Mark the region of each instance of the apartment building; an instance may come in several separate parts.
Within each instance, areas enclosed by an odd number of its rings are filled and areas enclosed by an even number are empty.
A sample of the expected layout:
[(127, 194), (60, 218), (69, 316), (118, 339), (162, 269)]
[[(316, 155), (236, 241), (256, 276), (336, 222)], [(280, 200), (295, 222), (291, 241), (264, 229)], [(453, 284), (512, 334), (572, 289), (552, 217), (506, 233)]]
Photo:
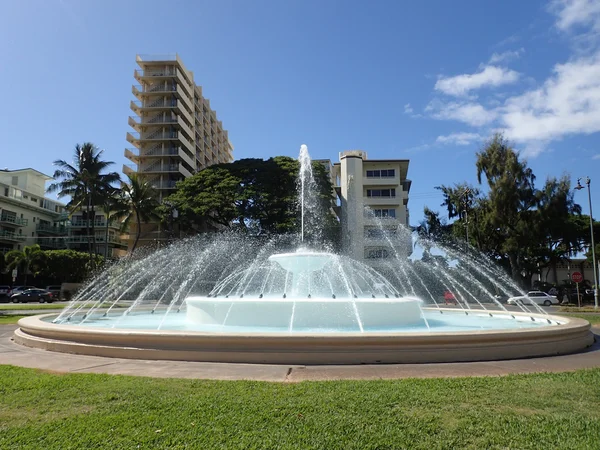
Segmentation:
[(399, 225), (409, 226), (408, 200), (411, 183), (407, 178), (409, 160), (368, 160), (366, 152), (357, 150), (343, 152), (339, 154), (340, 162), (333, 165), (332, 178), (340, 202), (339, 213), (342, 226), (342, 244), (346, 253), (356, 259), (374, 262), (388, 258), (398, 254), (409, 255), (413, 249), (410, 240), (406, 233), (398, 233)]
[[(116, 258), (125, 256), (127, 252), (127, 239), (122, 238), (121, 225), (118, 221), (109, 220), (105, 211), (95, 209), (93, 218), (94, 234), (95, 239), (91, 239), (94, 252), (108, 258)], [(68, 247), (78, 251), (85, 252), (89, 251), (89, 241), (88, 237), (91, 232), (91, 222), (88, 229), (88, 218), (86, 210), (82, 209), (73, 213), (68, 224), (69, 230), (69, 235), (67, 239)]]
[(64, 205), (54, 200), (45, 197), (45, 183), (53, 178), (31, 168), (16, 170), (0, 169), (0, 253), (16, 249), (20, 250), (27, 245), (39, 244), (43, 249), (57, 249), (66, 248), (68, 214)]
[[(132, 91), (137, 100), (131, 101), (130, 108), (136, 115), (129, 117), (129, 124), (134, 130), (126, 134), (127, 141), (134, 147), (125, 149), (125, 156), (134, 164), (123, 166), (124, 174), (133, 173), (143, 174), (157, 190), (161, 200), (172, 193), (176, 182), (192, 175), (204, 168), (214, 164), (231, 162), (233, 158), (233, 147), (229, 140), (228, 133), (218, 119), (215, 111), (211, 108), (209, 100), (203, 96), (202, 87), (195, 83), (193, 73), (186, 68), (178, 55), (164, 55), (148, 56), (138, 55), (136, 59), (139, 69), (134, 70), (134, 77), (139, 84), (133, 86)], [(161, 238), (158, 223), (142, 227), (142, 234), (139, 245), (144, 245), (143, 241), (153, 241)]]

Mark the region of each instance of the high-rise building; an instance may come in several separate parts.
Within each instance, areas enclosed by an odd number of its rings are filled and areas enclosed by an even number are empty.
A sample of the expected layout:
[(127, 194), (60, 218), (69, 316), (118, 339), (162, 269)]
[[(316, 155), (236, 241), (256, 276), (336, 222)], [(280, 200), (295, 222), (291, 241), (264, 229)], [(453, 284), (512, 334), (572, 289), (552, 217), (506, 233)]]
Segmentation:
[[(143, 174), (157, 190), (161, 200), (172, 193), (176, 182), (192, 175), (204, 168), (214, 164), (231, 162), (233, 158), (233, 147), (229, 140), (227, 132), (211, 107), (209, 100), (204, 97), (200, 86), (195, 83), (193, 73), (186, 69), (178, 55), (165, 55), (147, 56), (137, 55), (136, 60), (140, 68), (134, 71), (134, 76), (139, 84), (133, 86), (132, 91), (137, 100), (131, 102), (131, 110), (137, 115), (129, 117), (129, 125), (135, 130), (127, 133), (127, 139), (134, 147), (125, 149), (125, 156), (135, 164), (123, 168), (124, 174), (133, 173)], [(161, 239), (158, 223), (147, 227), (143, 226), (140, 241)]]
[(408, 196), (412, 182), (407, 179), (409, 160), (368, 160), (366, 152), (357, 150), (339, 153), (340, 162), (333, 165), (332, 178), (340, 203), (339, 214), (342, 227), (342, 242), (345, 252), (356, 259), (375, 262), (401, 254), (410, 255), (412, 244), (405, 233), (398, 234), (398, 225), (409, 226)]

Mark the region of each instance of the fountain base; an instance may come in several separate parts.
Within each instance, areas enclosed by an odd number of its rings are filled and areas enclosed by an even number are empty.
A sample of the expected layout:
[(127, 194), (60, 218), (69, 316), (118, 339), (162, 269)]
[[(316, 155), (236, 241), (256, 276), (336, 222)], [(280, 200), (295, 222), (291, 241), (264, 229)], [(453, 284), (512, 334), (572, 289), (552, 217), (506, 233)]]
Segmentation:
[(187, 322), (191, 324), (206, 325), (223, 325), (229, 327), (254, 327), (293, 332), (298, 329), (303, 330), (326, 330), (361, 331), (365, 328), (373, 329), (415, 325), (423, 322), (419, 299), (411, 297), (395, 298), (358, 298), (354, 299), (312, 298), (295, 298), (291, 299), (275, 298), (233, 298), (189, 297), (185, 300), (187, 305)]
[[(76, 327), (52, 322), (53, 314), (22, 318), (13, 338), (16, 343), (30, 347), (60, 352), (120, 358), (245, 363), (292, 364), (349, 364), (454, 362), (467, 361), (483, 361), (559, 355), (577, 352), (593, 344), (594, 336), (587, 321), (581, 319), (515, 313), (514, 317), (526, 321), (547, 319), (561, 321), (560, 325), (546, 327), (503, 330), (432, 333), (315, 333), (305, 334), (275, 333), (271, 334), (249, 333), (224, 334), (187, 331), (157, 331)], [(456, 310), (435, 310), (446, 315), (460, 314)], [(494, 314), (507, 315), (501, 311), (493, 311)]]

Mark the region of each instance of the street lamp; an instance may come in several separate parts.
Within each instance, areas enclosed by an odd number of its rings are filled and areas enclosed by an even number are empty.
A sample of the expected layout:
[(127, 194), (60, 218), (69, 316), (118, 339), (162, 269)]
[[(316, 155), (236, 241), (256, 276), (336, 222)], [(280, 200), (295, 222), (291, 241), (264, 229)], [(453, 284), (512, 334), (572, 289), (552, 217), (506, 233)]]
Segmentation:
[[(588, 197), (590, 213), (590, 228), (591, 238), (592, 256), (593, 262), (594, 284), (594, 307), (598, 309), (598, 281), (597, 264), (596, 259), (594, 238), (593, 221), (592, 206), (590, 185), (591, 181), (589, 177), (585, 177), (585, 184), (587, 185), (588, 193)], [(582, 178), (578, 178), (577, 185), (574, 189), (579, 190), (584, 189), (581, 183)]]

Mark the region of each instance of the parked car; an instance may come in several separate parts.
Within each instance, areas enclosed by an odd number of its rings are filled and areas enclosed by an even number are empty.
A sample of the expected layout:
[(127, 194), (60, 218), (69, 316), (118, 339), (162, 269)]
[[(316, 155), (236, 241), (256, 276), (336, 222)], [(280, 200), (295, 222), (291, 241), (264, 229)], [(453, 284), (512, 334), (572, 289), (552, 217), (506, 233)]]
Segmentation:
[(10, 286), (6, 285), (0, 285), (0, 296), (8, 296), (9, 291), (11, 290)]
[(10, 297), (12, 297), (12, 295), (17, 294), (29, 289), (38, 289), (37, 287), (33, 286), (16, 286), (14, 287), (6, 294)]
[(523, 296), (519, 296), (511, 297), (507, 300), (507, 304), (512, 305), (522, 304), (525, 305), (531, 305), (536, 304), (546, 306), (557, 305), (560, 303), (556, 296), (551, 295), (541, 291), (531, 291)]
[(42, 289), (28, 289), (19, 293), (11, 295), (11, 301), (14, 303), (18, 303), (37, 302), (44, 303), (46, 302), (51, 303), (53, 300), (52, 295), (49, 291)]
[(45, 287), (46, 290), (52, 293), (53, 299), (57, 301), (60, 300), (61, 294), (61, 285), (50, 285)]

